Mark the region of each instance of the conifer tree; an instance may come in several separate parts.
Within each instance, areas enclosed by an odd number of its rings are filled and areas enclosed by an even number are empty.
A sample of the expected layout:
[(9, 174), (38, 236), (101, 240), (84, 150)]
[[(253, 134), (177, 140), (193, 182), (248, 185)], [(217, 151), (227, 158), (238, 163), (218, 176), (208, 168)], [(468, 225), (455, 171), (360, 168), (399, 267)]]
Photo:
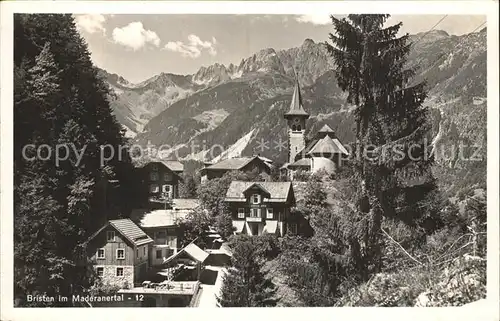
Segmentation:
[(181, 184), (179, 186), (179, 194), (181, 198), (196, 198), (197, 188), (197, 182), (194, 176), (195, 175), (187, 174), (183, 176), (183, 180)]
[(257, 236), (250, 236), (243, 235), (234, 237), (230, 240), (229, 245), (233, 253), (231, 260), (232, 265), (225, 276), (221, 291), (221, 295), (218, 299), (218, 303), (224, 307), (271, 307), (276, 306), (278, 299), (276, 296), (276, 288), (274, 284), (261, 270), (261, 266), (258, 256), (258, 248), (259, 244), (256, 240)]
[[(14, 17), (14, 168), (14, 195), (15, 291), (16, 298), (25, 299), (27, 294), (57, 294), (69, 296), (73, 293), (83, 293), (88, 290), (93, 279), (86, 258), (84, 244), (89, 235), (102, 225), (104, 219), (111, 219), (120, 214), (126, 216), (135, 199), (130, 187), (134, 183), (131, 179), (132, 165), (125, 149), (119, 147), (127, 145), (121, 127), (113, 115), (108, 100), (109, 88), (98, 75), (98, 70), (93, 65), (85, 42), (76, 29), (73, 17), (68, 14), (19, 14)], [(111, 146), (115, 153), (113, 158), (101, 165), (100, 152), (103, 145)], [(55, 154), (57, 143), (68, 147), (70, 156), (56, 163)], [(52, 154), (43, 159), (36, 157), (36, 148), (43, 144), (49, 145)], [(115, 194), (99, 187), (107, 178), (117, 181)], [(80, 159), (76, 157), (72, 146), (82, 154)], [(113, 206), (120, 210), (115, 212), (108, 210)], [(68, 150), (60, 149), (63, 158)]]
[(427, 197), (435, 191), (435, 183), (430, 170), (432, 158), (425, 154), (426, 134), (428, 130), (427, 119), (428, 110), (421, 105), (426, 96), (425, 83), (412, 83), (414, 71), (406, 66), (407, 57), (411, 46), (408, 34), (398, 37), (398, 33), (402, 24), (384, 27), (389, 15), (350, 15), (346, 18), (340, 19), (331, 16), (335, 32), (329, 35), (331, 42), (326, 44), (329, 52), (332, 56), (337, 67), (337, 78), (340, 88), (348, 94), (347, 102), (355, 105), (356, 137), (355, 163), (360, 186), (357, 204), (359, 212), (368, 215), (363, 229), (366, 234), (365, 258), (375, 264), (375, 271), (380, 267), (378, 258), (380, 251), (380, 230), (383, 217), (396, 219), (427, 232), (436, 227), (435, 210), (428, 204)]

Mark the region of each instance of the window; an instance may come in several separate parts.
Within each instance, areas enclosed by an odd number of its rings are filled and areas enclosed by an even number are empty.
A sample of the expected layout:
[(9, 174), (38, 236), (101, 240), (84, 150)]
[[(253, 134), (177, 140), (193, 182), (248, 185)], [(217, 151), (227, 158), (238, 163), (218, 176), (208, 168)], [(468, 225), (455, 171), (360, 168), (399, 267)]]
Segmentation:
[(125, 259), (125, 250), (123, 249), (117, 249), (117, 259)]
[(267, 208), (267, 214), (266, 218), (269, 219), (273, 219), (274, 215), (273, 214), (273, 208)]
[(292, 131), (296, 131), (296, 127), (297, 129), (296, 125), (292, 125)]
[(252, 203), (255, 204), (259, 204), (260, 202), (260, 195), (256, 194), (255, 193), (252, 197)]
[(167, 236), (166, 239), (165, 244), (169, 245), (171, 247), (177, 247), (177, 237), (175, 236)]
[(162, 192), (166, 194), (167, 194), (168, 197), (171, 197), (172, 190), (172, 186), (170, 185), (163, 185), (162, 188)]
[(137, 249), (136, 252), (136, 256), (139, 257), (139, 249)]
[(238, 218), (245, 218), (245, 209), (243, 208), (238, 208)]
[(144, 246), (143, 249), (143, 254), (146, 255), (146, 246)]
[(116, 276), (120, 276), (120, 277), (124, 275), (124, 272), (123, 267), (117, 267), (116, 270)]
[(150, 179), (153, 181), (158, 181), (159, 178), (159, 174), (156, 172), (151, 172), (150, 175)]
[(301, 125), (297, 125), (296, 130), (297, 131), (301, 131)]
[(253, 208), (251, 211), (251, 217), (260, 217), (260, 209), (258, 208)]
[(115, 239), (115, 232), (113, 231), (107, 231), (106, 236), (107, 234), (107, 241), (114, 241)]
[(104, 275), (104, 268), (102, 267), (97, 267), (96, 270), (98, 276), (101, 277)]
[(167, 181), (171, 181), (172, 179), (172, 174), (170, 173), (164, 173), (164, 180)]
[(159, 191), (159, 186), (155, 184), (151, 184), (153, 185), (150, 185), (150, 193), (158, 193)]
[(158, 239), (162, 239), (166, 238), (166, 232), (164, 231), (157, 231), (155, 234), (155, 238)]
[(156, 250), (156, 259), (161, 259), (163, 256), (161, 248), (160, 250)]
[(101, 248), (97, 250), (97, 258), (100, 259), (104, 259), (105, 257), (105, 249), (103, 248)]

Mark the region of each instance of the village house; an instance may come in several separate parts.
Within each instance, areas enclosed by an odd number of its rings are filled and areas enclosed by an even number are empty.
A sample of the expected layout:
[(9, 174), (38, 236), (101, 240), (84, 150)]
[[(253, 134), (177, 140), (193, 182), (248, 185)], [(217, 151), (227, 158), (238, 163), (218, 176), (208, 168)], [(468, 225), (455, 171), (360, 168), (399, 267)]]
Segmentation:
[(103, 283), (126, 288), (133, 287), (134, 283), (141, 282), (147, 275), (149, 268), (149, 248), (154, 241), (148, 235), (129, 219), (109, 220), (105, 225), (95, 232), (86, 242), (88, 254), (94, 264), (97, 275), (102, 279)]
[(132, 217), (138, 224), (154, 241), (153, 245), (151, 246), (150, 263), (151, 266), (161, 266), (165, 259), (177, 253), (180, 247), (180, 243), (183, 233), (178, 224), (179, 220), (185, 218), (188, 214), (199, 206), (199, 200), (195, 199), (174, 199), (167, 209), (137, 209), (132, 212)]
[(298, 80), (295, 87), (289, 111), (284, 114), (284, 118), (287, 120), (288, 132), (288, 162), (281, 167), (282, 173), (286, 175), (293, 181), (293, 174), (299, 170), (314, 173), (323, 170), (329, 173), (335, 173), (342, 165), (343, 160), (348, 156), (348, 152), (336, 136), (334, 131), (326, 124), (321, 128), (310, 142), (306, 142), (306, 120), (310, 117), (303, 107), (301, 94)]
[(283, 236), (288, 233), (297, 235), (300, 218), (290, 213), (290, 209), (295, 205), (295, 198), (293, 188), (291, 182), (255, 182), (233, 181), (228, 188), (225, 199), (231, 211), (233, 225), (236, 234), (260, 235), (268, 233)]
[[(205, 286), (203, 281), (208, 282), (207, 289), (208, 290), (220, 277), (216, 271), (209, 270), (205, 271), (205, 264), (210, 254), (201, 249), (193, 241), (185, 247), (181, 249), (175, 254), (164, 260), (153, 279), (145, 281), (139, 286), (129, 289), (122, 289), (117, 293), (125, 295), (126, 301), (130, 300), (131, 303), (126, 306), (173, 307), (191, 307), (198, 306), (202, 298), (203, 294), (210, 296), (210, 291), (205, 291), (201, 291), (201, 287)], [(138, 297), (142, 298), (139, 301), (134, 299)]]
[(177, 278), (187, 281), (200, 281), (202, 271), (204, 267), (203, 265), (209, 254), (200, 248), (194, 243), (192, 242), (182, 249), (175, 254), (168, 258), (163, 261), (163, 267), (169, 269), (177, 269), (181, 270), (177, 273), (182, 273), (182, 275)]
[[(210, 296), (210, 292), (202, 291), (202, 287), (206, 286), (207, 291), (221, 277), (218, 273), (217, 266), (214, 272), (214, 267), (205, 268), (205, 263), (211, 254), (210, 254), (199, 248), (193, 241), (185, 247), (181, 249), (176, 253), (163, 261), (161, 266), (156, 267), (154, 277), (151, 273), (151, 278), (143, 282), (142, 284), (131, 289), (121, 289), (118, 293), (125, 296), (127, 302), (126, 306), (173, 307), (191, 307), (198, 306), (203, 295)], [(211, 262), (216, 263), (221, 260), (214, 258)], [(141, 298), (138, 303), (137, 297)]]
[(205, 167), (200, 170), (201, 178), (202, 183), (208, 180), (222, 177), (226, 173), (232, 171), (236, 171), (251, 172), (255, 171), (259, 173), (259, 174), (270, 175), (272, 166), (272, 161), (266, 158), (259, 156), (254, 156), (252, 157), (241, 157), (225, 159), (215, 163), (205, 163)]
[(179, 190), (178, 186), (182, 179), (181, 175), (182, 175), (184, 169), (183, 164), (178, 161), (172, 160), (152, 160), (143, 164), (138, 168), (143, 179), (143, 188), (148, 191), (148, 198), (151, 205), (159, 207), (165, 202), (165, 199), (171, 199), (179, 197)]

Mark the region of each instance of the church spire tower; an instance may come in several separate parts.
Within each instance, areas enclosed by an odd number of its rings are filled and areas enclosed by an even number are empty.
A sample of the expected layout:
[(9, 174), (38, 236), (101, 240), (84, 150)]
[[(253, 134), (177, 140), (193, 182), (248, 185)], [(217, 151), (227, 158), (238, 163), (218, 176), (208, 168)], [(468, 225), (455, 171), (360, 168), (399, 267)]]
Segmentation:
[(289, 158), (288, 162), (293, 163), (297, 154), (301, 152), (305, 147), (305, 138), (306, 120), (309, 118), (309, 114), (304, 110), (302, 102), (302, 98), (299, 84), (297, 76), (296, 78), (295, 85), (291, 103), (290, 106), (289, 111), (284, 114), (284, 118), (287, 120), (288, 132), (288, 140)]

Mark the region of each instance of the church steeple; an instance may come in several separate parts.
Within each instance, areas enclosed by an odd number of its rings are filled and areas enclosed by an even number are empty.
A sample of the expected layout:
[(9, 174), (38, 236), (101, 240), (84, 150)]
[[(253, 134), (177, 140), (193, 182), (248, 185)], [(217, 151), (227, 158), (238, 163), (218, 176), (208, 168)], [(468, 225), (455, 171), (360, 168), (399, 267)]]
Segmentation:
[(288, 119), (294, 116), (306, 117), (305, 118), (305, 119), (309, 118), (309, 114), (304, 110), (302, 101), (302, 97), (299, 84), (298, 79), (296, 79), (294, 90), (291, 103), (290, 108), (288, 112), (284, 114), (284, 117)]
[(284, 118), (287, 120), (288, 130), (289, 163), (295, 162), (295, 158), (300, 152), (304, 150), (305, 146), (305, 139), (306, 121), (309, 117), (309, 114), (304, 110), (302, 100), (298, 78), (296, 80), (289, 111), (284, 114)]

